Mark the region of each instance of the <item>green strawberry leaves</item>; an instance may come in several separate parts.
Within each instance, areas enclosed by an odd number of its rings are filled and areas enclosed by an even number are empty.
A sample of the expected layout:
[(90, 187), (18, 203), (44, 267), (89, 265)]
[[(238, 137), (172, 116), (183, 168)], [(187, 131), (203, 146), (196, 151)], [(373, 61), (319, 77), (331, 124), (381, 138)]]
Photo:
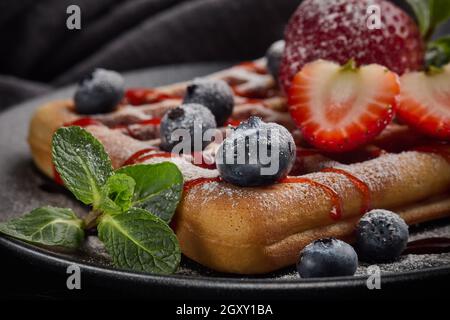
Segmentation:
[(427, 43), (427, 50), (425, 56), (425, 70), (430, 74), (438, 73), (442, 72), (442, 67), (450, 62), (450, 37), (446, 36), (434, 41), (430, 41), (437, 27), (450, 18), (450, 0), (406, 0), (415, 13), (422, 36)]
[(428, 0), (406, 0), (407, 2), (413, 10), (416, 16), (419, 27), (420, 30), (422, 35), (425, 36), (430, 28), (431, 20), (431, 8), (430, 1)]
[(425, 57), (425, 64), (426, 70), (433, 72), (438, 71), (444, 66), (450, 62), (450, 36), (446, 36), (431, 42), (428, 44), (427, 51)]
[(29, 242), (49, 246), (56, 246), (74, 249), (80, 246), (84, 238), (83, 221), (77, 217), (71, 209), (58, 208), (49, 206), (35, 209), (22, 217), (0, 224), (0, 232), (7, 235)]
[(181, 197), (183, 184), (183, 176), (175, 164), (168, 162), (150, 165), (144, 164), (123, 167), (116, 172), (119, 174), (124, 174), (133, 178), (136, 183), (134, 191), (134, 195), (132, 201), (132, 206), (146, 209), (168, 223), (171, 219), (175, 211), (177, 205)]
[(105, 216), (98, 225), (99, 238), (105, 245), (107, 250), (112, 257), (114, 264), (121, 268), (145, 272), (149, 272), (161, 274), (166, 274), (173, 273), (177, 268), (180, 262), (181, 254), (176, 236), (167, 224), (156, 216), (150, 214), (145, 210), (137, 208), (133, 208), (122, 214), (113, 216), (109, 215)]
[(431, 9), (430, 10), (431, 14), (429, 15), (431, 16), (430, 21), (430, 30), (434, 31), (436, 27), (450, 18), (450, 1), (446, 0), (428, 0)]
[(113, 173), (113, 169), (109, 158), (104, 149), (103, 145), (88, 132), (80, 127), (72, 126), (58, 129), (53, 137), (52, 146), (52, 154), (55, 167), (62, 179), (65, 185), (74, 195), (79, 200), (87, 205), (93, 205), (94, 208), (98, 207), (101, 201), (101, 189), (108, 179)]
[(93, 209), (84, 221), (76, 217), (71, 209), (47, 207), (36, 209), (23, 217), (0, 224), (0, 232), (16, 238), (41, 245), (66, 247), (73, 249), (78, 248), (84, 240), (84, 228), (91, 228), (97, 224), (98, 234), (112, 258), (114, 264), (119, 267), (137, 271), (168, 274), (177, 270), (181, 255), (177, 238), (167, 223), (171, 220), (181, 196), (183, 183), (183, 177), (177, 166), (169, 162), (157, 164), (136, 165), (122, 168), (114, 172), (111, 162), (101, 143), (87, 131), (78, 126), (72, 126), (58, 129), (53, 136), (52, 153), (54, 164), (66, 187), (84, 204), (92, 205)]
[(422, 36), (427, 40), (430, 39), (437, 26), (446, 21), (450, 16), (450, 1), (446, 0), (406, 0), (413, 10), (417, 18)]

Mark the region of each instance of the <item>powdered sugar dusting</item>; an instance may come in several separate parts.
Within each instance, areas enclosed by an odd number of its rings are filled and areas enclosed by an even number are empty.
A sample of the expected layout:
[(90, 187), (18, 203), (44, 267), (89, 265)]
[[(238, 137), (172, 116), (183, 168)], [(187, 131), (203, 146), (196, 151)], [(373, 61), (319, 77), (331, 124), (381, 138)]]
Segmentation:
[[(444, 254), (436, 254), (414, 255), (409, 255), (401, 257), (398, 261), (393, 262), (389, 263), (379, 264), (380, 269), (385, 273), (394, 273), (405, 272), (423, 269), (427, 268), (438, 267), (446, 265), (450, 265), (450, 254), (446, 253)], [(370, 264), (361, 264), (358, 269), (356, 275), (367, 275), (367, 269)]]
[(180, 157), (174, 156), (170, 158), (162, 157), (156, 157), (148, 159), (142, 163), (148, 163), (150, 164), (155, 163), (159, 163), (167, 161), (173, 162), (178, 167), (182, 174), (185, 182), (188, 181), (200, 178), (215, 178), (219, 175), (217, 170), (211, 170), (203, 168), (196, 166), (184, 158)]
[(112, 130), (106, 127), (100, 126), (90, 126), (85, 128), (98, 139), (103, 145), (106, 151), (110, 157), (114, 168), (118, 168), (135, 152), (149, 147), (149, 144), (132, 138), (128, 136), (121, 133), (120, 131)]
[(387, 154), (375, 159), (361, 163), (348, 166), (345, 166), (345, 169), (349, 169), (350, 172), (367, 184), (372, 192), (380, 191), (385, 189), (387, 181), (393, 182), (398, 181), (406, 176), (411, 177), (415, 177), (419, 180), (423, 178), (421, 173), (429, 171), (424, 168), (427, 167), (432, 167), (436, 169), (441, 168), (445, 161), (442, 157), (432, 154), (418, 152), (411, 151), (398, 154)]
[[(293, 201), (303, 201), (310, 204), (312, 199), (316, 198), (321, 191), (317, 189), (313, 188), (306, 184), (301, 184), (277, 185), (261, 188), (245, 188), (234, 186), (230, 184), (222, 182), (209, 182), (193, 187), (187, 195), (187, 201), (195, 201), (201, 206), (218, 200), (227, 201), (231, 208), (242, 210), (251, 209), (254, 203), (258, 203), (258, 207), (264, 210), (265, 214), (270, 215), (273, 211), (281, 210)], [(283, 188), (283, 192), (280, 192), (279, 188)]]

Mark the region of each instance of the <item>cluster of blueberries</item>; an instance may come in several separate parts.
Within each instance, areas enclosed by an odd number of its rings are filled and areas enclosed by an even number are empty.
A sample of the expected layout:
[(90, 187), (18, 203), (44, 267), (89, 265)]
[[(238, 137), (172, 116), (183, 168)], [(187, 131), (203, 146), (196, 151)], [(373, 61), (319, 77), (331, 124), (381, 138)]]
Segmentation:
[[(292, 136), (286, 128), (274, 123), (264, 123), (260, 118), (252, 117), (235, 128), (233, 133), (223, 141), (219, 148), (216, 157), (217, 168), (221, 176), (225, 181), (241, 186), (258, 186), (271, 184), (288, 174), (295, 161), (295, 144)], [(173, 136), (174, 131), (182, 129), (189, 133), (192, 151), (199, 151), (197, 146), (203, 149), (212, 141), (203, 141), (198, 144), (194, 144), (194, 131), (200, 131), (202, 139), (205, 132), (224, 125), (231, 115), (234, 107), (234, 98), (233, 91), (227, 83), (221, 80), (210, 80), (198, 79), (188, 86), (181, 106), (167, 112), (161, 120), (160, 130), (161, 148), (170, 152), (183, 139)], [(77, 112), (84, 114), (91, 114), (111, 112), (121, 100), (124, 94), (124, 81), (119, 73), (103, 69), (96, 69), (93, 73), (81, 81), (74, 97)], [(277, 77), (279, 65), (284, 46), (284, 41), (278, 41), (271, 46), (267, 52), (268, 66), (270, 73)], [(276, 166), (270, 161), (263, 161), (259, 155), (255, 156), (256, 161), (248, 161), (241, 162), (237, 161), (240, 152), (249, 153), (249, 141), (258, 141), (258, 150), (267, 150), (267, 157), (276, 162)], [(263, 130), (268, 139), (260, 139)], [(276, 148), (272, 153), (273, 141), (277, 141)], [(272, 170), (261, 170), (265, 168), (275, 168)], [(244, 148), (240, 148), (244, 142)]]
[[(375, 209), (363, 216), (356, 227), (356, 250), (345, 242), (332, 238), (316, 240), (303, 249), (297, 264), (297, 269), (301, 277), (320, 277), (354, 275), (358, 266), (358, 259), (369, 262), (385, 262), (398, 258), (406, 246), (409, 234), (407, 225), (398, 215), (386, 210)], [(266, 123), (256, 117), (251, 117), (242, 123), (221, 143), (216, 156), (217, 168), (223, 180), (233, 184), (245, 187), (267, 185), (272, 184), (288, 174), (295, 161), (295, 144), (292, 136), (286, 128), (274, 123)], [(193, 140), (195, 127), (199, 125), (202, 134), (208, 130), (223, 126), (232, 114), (234, 106), (234, 98), (232, 90), (226, 82), (219, 80), (206, 80), (198, 79), (188, 86), (182, 104), (178, 107), (167, 112), (161, 120), (160, 131), (162, 149), (170, 152), (179, 141), (171, 135), (177, 129), (185, 129)], [(76, 110), (81, 114), (94, 114), (111, 112), (124, 96), (124, 81), (119, 73), (103, 69), (96, 69), (91, 75), (81, 81), (74, 97)], [(249, 157), (244, 157), (244, 164), (233, 161), (227, 163), (227, 155), (234, 159), (239, 157), (238, 152), (249, 152), (249, 141), (256, 140), (270, 152), (275, 137), (278, 142), (277, 156), (278, 166), (274, 173), (262, 175), (260, 170), (271, 165), (257, 157), (255, 162), (248, 161)], [(280, 61), (284, 48), (284, 41), (280, 40), (274, 43), (266, 53), (268, 71), (277, 79)], [(199, 147), (203, 149), (211, 142), (203, 140)], [(261, 139), (262, 131), (269, 134), (265, 139)], [(190, 151), (202, 151), (193, 149)]]

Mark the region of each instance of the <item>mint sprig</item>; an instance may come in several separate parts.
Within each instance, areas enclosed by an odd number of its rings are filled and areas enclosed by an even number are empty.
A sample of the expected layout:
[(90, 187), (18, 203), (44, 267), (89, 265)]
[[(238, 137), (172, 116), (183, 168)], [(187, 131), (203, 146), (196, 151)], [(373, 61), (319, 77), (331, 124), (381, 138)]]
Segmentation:
[(153, 273), (170, 273), (176, 270), (182, 257), (176, 236), (167, 224), (170, 220), (181, 197), (183, 179), (180, 170), (172, 163), (150, 164), (130, 166), (114, 171), (110, 160), (101, 143), (87, 131), (77, 126), (58, 129), (54, 134), (52, 144), (52, 153), (54, 164), (66, 187), (84, 204), (92, 205), (93, 209), (83, 221), (74, 214), (71, 209), (47, 207), (39, 208), (22, 217), (0, 224), (0, 232), (16, 238), (41, 245), (66, 247), (73, 249), (77, 248), (82, 244), (84, 237), (84, 230), (97, 226), (99, 236), (112, 258), (114, 265), (122, 268)]
[(0, 224), (0, 232), (5, 234), (25, 241), (48, 246), (54, 246), (74, 249), (80, 246), (84, 238), (83, 221), (77, 217), (71, 209), (59, 208), (49, 206), (35, 209), (22, 217)]

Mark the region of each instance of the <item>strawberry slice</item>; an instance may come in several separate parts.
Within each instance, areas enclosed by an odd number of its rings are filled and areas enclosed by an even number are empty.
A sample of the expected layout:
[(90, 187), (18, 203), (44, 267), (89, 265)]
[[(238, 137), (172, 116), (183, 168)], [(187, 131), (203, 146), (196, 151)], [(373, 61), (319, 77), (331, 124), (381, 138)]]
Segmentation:
[(396, 74), (379, 65), (373, 64), (357, 68), (353, 60), (342, 66), (328, 61), (318, 60), (308, 64), (295, 76), (288, 95), (290, 112), (295, 122), (302, 132), (305, 139), (316, 148), (329, 152), (343, 152), (357, 148), (367, 143), (377, 136), (391, 121), (394, 117), (399, 90), (399, 80)]
[(401, 77), (401, 88), (398, 111), (398, 117), (411, 127), (429, 136), (446, 140), (450, 140), (450, 64), (440, 70), (431, 73), (417, 72), (407, 73)]

